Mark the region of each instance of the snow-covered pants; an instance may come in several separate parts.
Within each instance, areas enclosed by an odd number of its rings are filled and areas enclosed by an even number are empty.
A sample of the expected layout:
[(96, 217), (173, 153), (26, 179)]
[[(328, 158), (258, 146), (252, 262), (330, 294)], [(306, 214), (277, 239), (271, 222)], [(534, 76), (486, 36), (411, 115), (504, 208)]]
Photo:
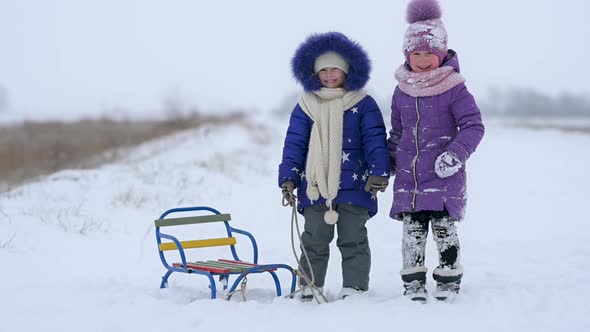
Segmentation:
[[(327, 207), (323, 204), (309, 206), (304, 209), (305, 226), (302, 236), (302, 244), (309, 257), (315, 278), (315, 285), (322, 288), (324, 285), (330, 250), (329, 245), (334, 236), (334, 226), (336, 226), (338, 237), (336, 242), (342, 257), (342, 269), (343, 287), (353, 287), (364, 290), (368, 290), (371, 255), (368, 241), (367, 230), (365, 226), (368, 219), (368, 209), (353, 204), (334, 204), (334, 210), (338, 213), (339, 217), (336, 225), (329, 225), (323, 220)], [(299, 268), (311, 278), (307, 261), (302, 253)], [(303, 280), (299, 280), (303, 286), (307, 283)]]
[(433, 272), (434, 279), (440, 282), (460, 282), (464, 270), (460, 264), (460, 245), (454, 221), (450, 220), (446, 211), (421, 211), (417, 212), (404, 214), (402, 248), (403, 269), (400, 271), (403, 281), (407, 283), (416, 280), (425, 281), (427, 269), (424, 265), (425, 259), (426, 242), (428, 234), (429, 223), (431, 225), (434, 239), (436, 243), (438, 251), (439, 265)]

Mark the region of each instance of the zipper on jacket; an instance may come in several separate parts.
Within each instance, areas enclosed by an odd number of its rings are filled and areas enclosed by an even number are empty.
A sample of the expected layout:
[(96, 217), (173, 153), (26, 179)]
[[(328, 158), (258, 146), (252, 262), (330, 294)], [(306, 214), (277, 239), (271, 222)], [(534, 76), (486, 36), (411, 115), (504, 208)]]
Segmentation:
[(416, 97), (415, 100), (416, 113), (417, 117), (416, 124), (414, 131), (414, 136), (416, 148), (416, 154), (413, 160), (413, 172), (414, 184), (415, 184), (413, 192), (412, 203), (412, 210), (414, 211), (416, 207), (416, 196), (418, 191), (417, 172), (416, 167), (417, 169), (417, 162), (419, 155), (419, 154), (418, 131), (420, 119), (420, 117), (418, 105), (418, 97)]

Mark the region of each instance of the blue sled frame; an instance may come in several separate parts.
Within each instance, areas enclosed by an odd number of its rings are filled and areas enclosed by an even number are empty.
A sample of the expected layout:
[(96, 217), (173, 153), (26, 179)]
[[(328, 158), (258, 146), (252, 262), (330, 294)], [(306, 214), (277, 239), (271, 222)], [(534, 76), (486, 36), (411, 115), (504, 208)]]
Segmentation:
[[(238, 275), (229, 290), (229, 295), (233, 293), (244, 278), (249, 274), (268, 272), (272, 277), (275, 284), (277, 296), (281, 296), (281, 285), (279, 279), (273, 270), (280, 269), (287, 269), (291, 274), (292, 278), (290, 291), (293, 295), (296, 285), (296, 275), (292, 267), (286, 264), (266, 264), (254, 266), (241, 272), (218, 273), (188, 268), (186, 258), (185, 251), (177, 238), (171, 235), (162, 233), (160, 227), (156, 226), (156, 238), (160, 258), (167, 271), (162, 277), (160, 288), (166, 288), (168, 283), (168, 279), (172, 273), (176, 272), (203, 275), (209, 279), (211, 292), (211, 299), (215, 299), (217, 291), (216, 283), (214, 277), (218, 276), (220, 281), (227, 281), (223, 283), (223, 290), (227, 290), (230, 275)], [(165, 258), (164, 251), (159, 250), (162, 239), (167, 239), (173, 241), (177, 246), (181, 259), (182, 266), (176, 267), (169, 264)], [(243, 262), (248, 263), (258, 264), (258, 247), (254, 236), (249, 232), (239, 229), (231, 227), (226, 219), (224, 222), (228, 237), (232, 237), (233, 233), (242, 234), (249, 238), (252, 244), (253, 250), (253, 262)], [(222, 214), (217, 210), (207, 206), (197, 206), (195, 207), (185, 207), (169, 209), (160, 216), (158, 220), (163, 220), (171, 214), (181, 212), (208, 211), (217, 214)], [(232, 256), (235, 261), (242, 262), (239, 258), (234, 245), (230, 245)]]

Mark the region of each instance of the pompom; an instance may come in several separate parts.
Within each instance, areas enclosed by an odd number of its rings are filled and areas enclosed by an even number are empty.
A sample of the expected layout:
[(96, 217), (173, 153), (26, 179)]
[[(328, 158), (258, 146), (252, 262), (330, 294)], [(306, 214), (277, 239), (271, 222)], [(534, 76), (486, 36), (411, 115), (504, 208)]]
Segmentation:
[(442, 14), (441, 9), (437, 0), (411, 0), (407, 8), (406, 18), (407, 22), (411, 24), (420, 21), (435, 19), (441, 18)]
[(333, 225), (337, 223), (338, 219), (339, 216), (337, 212), (333, 210), (329, 210), (325, 213), (324, 218), (325, 222), (330, 225)]

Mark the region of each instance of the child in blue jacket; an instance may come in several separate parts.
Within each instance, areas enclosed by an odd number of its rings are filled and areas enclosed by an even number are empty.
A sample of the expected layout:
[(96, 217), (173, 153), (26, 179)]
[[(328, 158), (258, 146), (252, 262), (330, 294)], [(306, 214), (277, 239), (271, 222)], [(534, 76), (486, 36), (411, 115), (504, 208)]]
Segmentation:
[[(367, 291), (369, 286), (369, 277), (371, 258), (365, 224), (377, 211), (376, 191), (384, 191), (388, 184), (390, 165), (386, 139), (386, 131), (382, 114), (374, 99), (363, 89), (369, 78), (370, 64), (367, 54), (359, 45), (340, 33), (331, 32), (309, 36), (300, 46), (292, 59), (292, 68), (295, 79), (303, 86), (304, 92), (292, 113), (284, 144), (282, 161), (279, 167), (278, 185), (283, 189), (283, 197), (293, 205), (294, 199), (294, 189), (297, 189), (297, 202), (298, 212), (304, 215), (305, 223), (302, 244), (308, 255), (314, 275), (315, 285), (321, 290), (324, 284), (329, 255), (329, 245), (334, 236), (334, 224), (338, 233), (337, 245), (342, 255), (342, 267), (343, 287), (340, 294), (342, 298)], [(308, 264), (303, 255), (299, 269), (311, 277)], [(313, 296), (311, 288), (305, 288), (301, 300), (311, 300)], [(304, 287), (307, 282), (301, 278), (300, 282)]]

